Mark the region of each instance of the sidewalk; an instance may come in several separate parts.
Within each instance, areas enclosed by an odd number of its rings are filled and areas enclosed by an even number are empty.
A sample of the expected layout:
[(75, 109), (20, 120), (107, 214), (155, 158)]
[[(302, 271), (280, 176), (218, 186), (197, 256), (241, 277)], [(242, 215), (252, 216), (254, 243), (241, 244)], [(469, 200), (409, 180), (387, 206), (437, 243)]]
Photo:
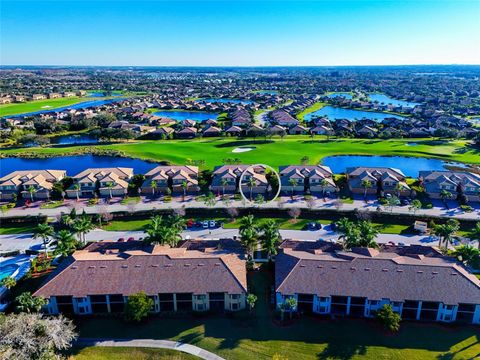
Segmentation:
[(225, 360), (222, 357), (193, 345), (184, 343), (167, 340), (143, 339), (102, 339), (80, 338), (74, 344), (83, 347), (89, 347), (93, 346), (106, 347), (129, 347), (152, 348), (158, 348), (175, 350), (190, 354), (206, 360)]

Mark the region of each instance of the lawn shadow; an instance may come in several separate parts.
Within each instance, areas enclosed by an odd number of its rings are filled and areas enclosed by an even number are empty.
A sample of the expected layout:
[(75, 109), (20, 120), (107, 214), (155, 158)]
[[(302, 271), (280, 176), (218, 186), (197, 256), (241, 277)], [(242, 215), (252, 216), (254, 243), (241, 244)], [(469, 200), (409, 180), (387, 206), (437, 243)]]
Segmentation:
[(360, 345), (341, 343), (335, 343), (329, 342), (326, 348), (322, 352), (317, 355), (317, 359), (321, 360), (332, 359), (347, 360), (351, 359), (355, 355), (366, 355), (366, 345)]

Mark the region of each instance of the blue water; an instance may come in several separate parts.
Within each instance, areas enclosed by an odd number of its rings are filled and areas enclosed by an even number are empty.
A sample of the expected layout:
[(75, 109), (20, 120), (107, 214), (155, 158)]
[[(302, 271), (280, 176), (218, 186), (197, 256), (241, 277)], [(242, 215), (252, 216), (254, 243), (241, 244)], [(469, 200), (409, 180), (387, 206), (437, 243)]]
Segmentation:
[(16, 170), (42, 170), (46, 169), (53, 170), (66, 170), (68, 176), (73, 176), (88, 168), (115, 167), (122, 167), (133, 168), (135, 173), (139, 173), (143, 174), (154, 168), (158, 164), (138, 159), (105, 156), (84, 155), (70, 156), (49, 158), (37, 159), (15, 158), (4, 158), (0, 160), (1, 164), (0, 169), (0, 177)]
[(329, 94), (326, 96), (330, 98), (340, 97), (344, 97), (346, 99), (351, 99), (353, 98), (352, 94), (351, 94), (347, 92), (337, 92)]
[(9, 277), (10, 276), (17, 270), (18, 266), (19, 265), (13, 264), (8, 264), (10, 265), (0, 266), (0, 281), (5, 278)]
[[(105, 94), (102, 92), (89, 92), (88, 91), (87, 96), (92, 97), (105, 97)], [(122, 96), (122, 93), (112, 93), (111, 96)]]
[(51, 139), (51, 143), (56, 144), (64, 145), (83, 144), (93, 144), (98, 143), (98, 139), (88, 135), (67, 135), (63, 136), (59, 136), (53, 137)]
[(445, 170), (445, 165), (449, 164), (452, 165), (464, 166), (464, 164), (458, 163), (448, 163), (441, 160), (425, 158), (405, 157), (396, 156), (392, 157), (384, 156), (369, 156), (346, 155), (342, 156), (334, 156), (326, 157), (320, 162), (324, 165), (329, 166), (334, 173), (345, 173), (346, 168), (359, 166), (372, 167), (389, 167), (399, 169), (407, 176), (417, 178), (420, 171), (439, 170)]
[(75, 104), (67, 106), (54, 108), (50, 108), (43, 110), (32, 112), (25, 113), (21, 114), (17, 114), (10, 117), (15, 117), (28, 116), (48, 113), (55, 112), (60, 112), (65, 110), (74, 109), (81, 109), (91, 107), (96, 107), (127, 99), (125, 98), (117, 98), (115, 99), (97, 100), (93, 100), (82, 102)]
[(382, 104), (387, 105), (391, 104), (395, 106), (414, 107), (420, 104), (418, 103), (405, 101), (403, 100), (398, 100), (390, 97), (384, 94), (380, 94), (376, 93), (377, 94), (368, 94), (369, 98), (372, 102), (377, 100), (379, 104)]
[(200, 122), (205, 120), (212, 119), (216, 119), (219, 115), (218, 113), (214, 113), (194, 111), (159, 111), (152, 114), (163, 117), (167, 117), (176, 120), (184, 120), (188, 119)]
[(305, 115), (304, 119), (308, 121), (312, 119), (312, 117), (317, 116), (321, 117), (326, 116), (331, 120), (339, 119), (358, 120), (365, 118), (380, 122), (382, 120), (386, 118), (394, 118), (403, 119), (403, 117), (386, 113), (349, 109), (331, 106), (326, 106), (318, 110), (309, 114)]
[(261, 90), (254, 92), (260, 94), (265, 94), (274, 95), (279, 94), (279, 91), (273, 90)]
[(203, 102), (218, 103), (235, 103), (250, 104), (254, 101), (237, 99), (217, 98), (207, 98), (205, 99), (199, 99), (195, 101), (199, 102)]

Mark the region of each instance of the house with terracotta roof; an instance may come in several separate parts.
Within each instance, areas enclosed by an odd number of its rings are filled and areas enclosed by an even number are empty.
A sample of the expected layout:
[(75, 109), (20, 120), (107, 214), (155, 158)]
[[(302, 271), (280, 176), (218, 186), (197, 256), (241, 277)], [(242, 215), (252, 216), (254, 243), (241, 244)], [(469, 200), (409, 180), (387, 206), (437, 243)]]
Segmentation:
[[(154, 195), (157, 193), (165, 193), (169, 189), (174, 193), (183, 193), (184, 189), (188, 193), (196, 194), (200, 189), (198, 185), (198, 175), (199, 171), (197, 166), (158, 166), (145, 174), (145, 180), (140, 189), (142, 194), (147, 195)], [(151, 186), (153, 182), (156, 186)]]
[(179, 138), (194, 138), (197, 136), (198, 130), (197, 128), (193, 127), (184, 127), (184, 128), (180, 130), (175, 132), (176, 137)]
[(92, 197), (98, 192), (99, 195), (103, 197), (124, 196), (128, 193), (128, 182), (133, 176), (133, 169), (116, 167), (117, 168), (89, 168), (72, 177), (74, 182), (70, 188), (66, 190), (66, 196), (70, 198), (83, 197)]
[(276, 304), (280, 308), (287, 298), (292, 297), (298, 302), (295, 311), (333, 316), (371, 317), (385, 304), (390, 304), (395, 312), (399, 313), (403, 319), (447, 322), (480, 323), (480, 280), (454, 259), (443, 255), (434, 248), (420, 245), (404, 246), (382, 245), (379, 249), (363, 248), (354, 248), (350, 251), (344, 251), (336, 243), (324, 242), (287, 241), (281, 245), (282, 250), (276, 257), (275, 280)]
[[(242, 180), (242, 191), (246, 194), (250, 193), (250, 189), (255, 194), (263, 194), (267, 192), (269, 185), (265, 175), (266, 168), (263, 166), (257, 166), (252, 168), (250, 165), (223, 165), (215, 167), (212, 176), (212, 182), (210, 188), (210, 190), (216, 194), (231, 193), (229, 194), (239, 191), (240, 185), (240, 179), (244, 173)], [(250, 179), (255, 180), (255, 185), (252, 187), (246, 186)]]
[(280, 166), (279, 171), (282, 192), (289, 193), (289, 195), (292, 191), (297, 192), (331, 194), (336, 193), (338, 189), (333, 179), (333, 173), (329, 167), (321, 165), (289, 165), (287, 166)]
[[(412, 191), (406, 182), (406, 177), (401, 170), (393, 168), (373, 167), (350, 167), (346, 169), (347, 180), (349, 189), (353, 194), (376, 194), (381, 197), (385, 194), (390, 194), (398, 196), (411, 196)], [(370, 185), (370, 187), (364, 188), (367, 181)]]
[(15, 193), (18, 197), (19, 193), (23, 198), (33, 200), (42, 200), (50, 198), (50, 193), (54, 183), (63, 179), (66, 175), (66, 171), (62, 170), (24, 170), (20, 171), (15, 171), (1, 178), (0, 179), (0, 200), (12, 200)]
[(463, 191), (463, 193), (469, 201), (480, 201), (480, 175), (478, 174), (467, 172), (443, 171), (419, 171), (419, 177), (423, 184), (425, 191), (431, 199), (440, 199), (442, 191), (447, 191), (455, 197), (458, 193)]
[(199, 241), (188, 241), (178, 248), (157, 245), (148, 247), (138, 240), (124, 243), (104, 241), (92, 244), (83, 250), (76, 251), (57, 268), (33, 295), (45, 297), (49, 302), (43, 309), (50, 314), (75, 314), (80, 315), (123, 312), (128, 297), (139, 292), (145, 292), (154, 302), (152, 313), (201, 311), (224, 312), (243, 310), (246, 305), (247, 284), (246, 265), (243, 253), (217, 242), (213, 245)]

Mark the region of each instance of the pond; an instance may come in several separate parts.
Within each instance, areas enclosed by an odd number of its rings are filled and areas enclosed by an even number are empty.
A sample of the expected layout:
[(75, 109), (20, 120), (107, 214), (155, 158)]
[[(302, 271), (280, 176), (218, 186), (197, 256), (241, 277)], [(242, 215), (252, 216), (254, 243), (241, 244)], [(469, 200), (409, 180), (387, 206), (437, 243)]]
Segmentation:
[[(98, 91), (94, 91), (92, 92), (88, 92), (87, 95), (89, 97), (104, 97), (106, 96), (104, 92)], [(108, 96), (115, 96), (113, 97), (122, 96), (122, 93), (115, 92)]]
[(412, 108), (418, 105), (421, 105), (418, 103), (405, 101), (403, 100), (398, 100), (390, 97), (384, 94), (377, 93), (373, 93), (368, 95), (369, 99), (373, 102), (376, 101), (380, 104), (388, 105), (391, 104), (395, 106), (410, 107)]
[(127, 98), (114, 98), (116, 99), (95, 100), (85, 101), (78, 103), (66, 106), (46, 109), (44, 110), (13, 115), (12, 117), (18, 117), (29, 116), (54, 112), (60, 112), (65, 110), (74, 109), (80, 109), (105, 105), (123, 100)]
[(446, 170), (446, 165), (453, 165), (461, 167), (465, 167), (466, 164), (446, 162), (441, 160), (428, 158), (405, 157), (397, 156), (368, 156), (346, 155), (340, 156), (332, 156), (322, 159), (321, 163), (331, 168), (334, 173), (344, 173), (346, 168), (359, 166), (372, 167), (388, 167), (400, 169), (406, 176), (416, 178), (418, 177), (419, 171), (440, 170)]
[(404, 119), (403, 117), (386, 113), (360, 110), (350, 109), (331, 106), (324, 106), (324, 107), (314, 112), (308, 114), (304, 116), (305, 121), (310, 121), (314, 117), (327, 117), (331, 120), (339, 119), (358, 120), (365, 118), (366, 119), (370, 119), (379, 122), (386, 118), (391, 118)]
[(254, 91), (255, 93), (260, 94), (264, 94), (275, 95), (279, 94), (279, 91), (275, 90), (257, 90), (259, 91)]
[(89, 135), (81, 134), (83, 135), (68, 135), (51, 137), (50, 142), (53, 144), (65, 145), (84, 144), (94, 144), (99, 142), (98, 139)]
[(344, 97), (346, 99), (352, 99), (353, 97), (353, 95), (351, 93), (347, 92), (335, 92), (327, 95), (327, 97), (332, 98), (340, 97)]
[(214, 113), (197, 111), (158, 111), (153, 113), (153, 115), (170, 118), (176, 120), (182, 121), (188, 119), (200, 122), (210, 119), (217, 119), (219, 115), (218, 113)]
[(204, 99), (199, 99), (195, 101), (199, 102), (203, 102), (208, 103), (208, 102), (213, 103), (227, 103), (240, 104), (238, 103), (247, 104), (252, 104), (253, 102), (254, 101), (237, 99), (219, 98), (206, 98)]
[(66, 170), (68, 176), (72, 176), (88, 168), (117, 167), (122, 167), (133, 168), (135, 173), (139, 173), (144, 174), (160, 164), (137, 159), (107, 156), (83, 155), (71, 156), (35, 159), (33, 158), (5, 158), (1, 159), (0, 176), (3, 176), (17, 170)]

